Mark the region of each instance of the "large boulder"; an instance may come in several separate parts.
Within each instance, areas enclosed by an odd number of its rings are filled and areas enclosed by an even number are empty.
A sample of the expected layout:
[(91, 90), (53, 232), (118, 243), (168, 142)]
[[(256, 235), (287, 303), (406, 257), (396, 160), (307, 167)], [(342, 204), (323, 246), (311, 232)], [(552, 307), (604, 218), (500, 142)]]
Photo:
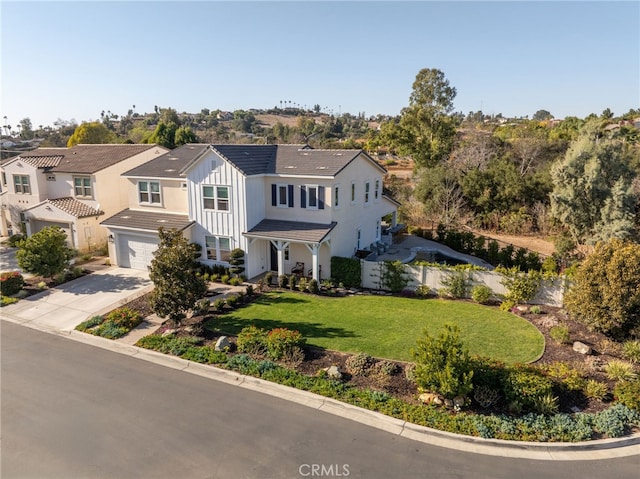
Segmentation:
[(423, 403), (426, 404), (434, 404), (439, 405), (443, 404), (444, 400), (443, 400), (442, 396), (439, 395), (434, 393), (426, 392), (428, 393), (423, 393), (419, 395), (418, 400)]
[(229, 349), (231, 345), (231, 344), (227, 336), (220, 336), (216, 342), (214, 349), (217, 351), (225, 351)]
[(338, 379), (338, 380), (342, 378), (342, 373), (336, 365), (333, 365), (325, 369), (328, 377), (334, 379)]
[(575, 341), (573, 344), (573, 350), (581, 354), (586, 355), (590, 355), (592, 352), (592, 348), (589, 346), (579, 341)]

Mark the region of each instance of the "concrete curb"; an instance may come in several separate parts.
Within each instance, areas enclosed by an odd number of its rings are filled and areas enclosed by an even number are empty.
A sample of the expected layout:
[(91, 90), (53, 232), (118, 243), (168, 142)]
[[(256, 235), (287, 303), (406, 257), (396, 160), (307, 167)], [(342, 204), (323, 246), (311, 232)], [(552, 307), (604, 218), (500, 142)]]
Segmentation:
[(542, 460), (582, 461), (607, 459), (640, 455), (640, 433), (622, 438), (588, 441), (575, 443), (544, 443), (487, 439), (456, 434), (421, 426), (322, 396), (235, 372), (208, 365), (204, 365), (154, 351), (114, 341), (73, 330), (69, 332), (57, 331), (3, 317), (2, 319), (121, 354), (127, 355), (163, 366), (254, 391), (289, 401), (376, 428), (401, 437), (436, 446), (485, 455)]

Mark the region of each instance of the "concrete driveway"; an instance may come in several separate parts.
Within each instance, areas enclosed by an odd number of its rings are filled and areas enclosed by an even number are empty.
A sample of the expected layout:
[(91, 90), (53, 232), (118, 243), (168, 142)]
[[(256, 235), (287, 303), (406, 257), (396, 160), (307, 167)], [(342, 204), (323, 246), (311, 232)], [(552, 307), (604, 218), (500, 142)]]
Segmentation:
[(111, 267), (85, 276), (23, 299), (18, 302), (0, 309), (0, 317), (21, 324), (29, 323), (52, 332), (67, 332), (73, 330), (76, 325), (97, 314), (103, 314), (120, 306), (124, 303), (149, 291), (153, 288), (148, 272), (125, 268)]

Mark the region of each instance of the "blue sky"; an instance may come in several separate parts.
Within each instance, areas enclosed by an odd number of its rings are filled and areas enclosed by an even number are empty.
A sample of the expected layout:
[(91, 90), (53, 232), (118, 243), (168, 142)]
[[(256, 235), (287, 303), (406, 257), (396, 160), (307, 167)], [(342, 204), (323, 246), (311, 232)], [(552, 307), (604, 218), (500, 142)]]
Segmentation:
[(98, 119), (102, 110), (123, 114), (135, 104), (137, 113), (153, 111), (155, 105), (196, 113), (203, 108), (227, 110), (274, 107), (284, 100), (310, 107), (316, 103), (335, 112), (397, 115), (407, 104), (415, 76), (421, 68), (439, 68), (457, 91), (455, 111), (475, 111), (512, 116), (531, 116), (541, 108), (559, 118), (599, 113), (608, 107), (618, 115), (640, 106), (640, 2), (384, 2), (380, 1), (282, 2), (178, 2), (156, 1), (126, 2), (19, 2), (3, 0), (1, 7), (2, 82), (1, 113), (13, 125), (28, 116), (34, 125), (51, 125), (57, 119), (83, 121)]

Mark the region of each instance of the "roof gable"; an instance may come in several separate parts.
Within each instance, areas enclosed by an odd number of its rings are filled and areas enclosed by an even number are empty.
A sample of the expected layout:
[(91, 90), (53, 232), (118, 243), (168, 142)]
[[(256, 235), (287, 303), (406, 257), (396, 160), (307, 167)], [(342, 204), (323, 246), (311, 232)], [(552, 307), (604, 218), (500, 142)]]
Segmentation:
[(135, 144), (97, 144), (95, 145), (78, 145), (71, 148), (65, 153), (64, 157), (60, 162), (53, 170), (57, 172), (78, 173), (82, 173), (91, 174), (112, 166), (131, 157), (144, 152), (153, 148), (160, 148), (154, 144), (149, 145)]
[(210, 145), (206, 144), (186, 144), (151, 160), (143, 164), (124, 173), (122, 176), (152, 178), (183, 178), (186, 169), (205, 152), (209, 150)]

